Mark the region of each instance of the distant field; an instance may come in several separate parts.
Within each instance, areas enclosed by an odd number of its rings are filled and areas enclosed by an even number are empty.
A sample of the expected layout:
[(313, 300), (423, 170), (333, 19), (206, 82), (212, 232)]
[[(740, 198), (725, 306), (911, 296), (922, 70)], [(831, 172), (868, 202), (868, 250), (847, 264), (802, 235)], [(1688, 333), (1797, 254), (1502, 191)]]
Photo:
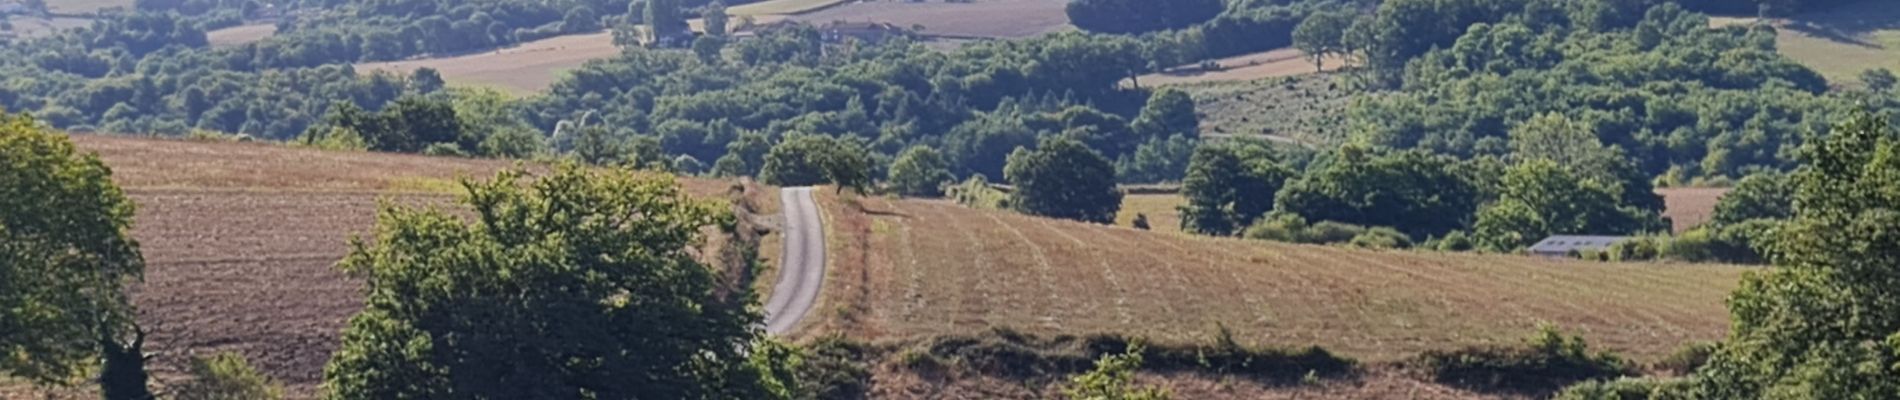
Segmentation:
[(1181, 232), (1179, 207), (1185, 204), (1184, 198), (1177, 194), (1130, 194), (1124, 196), (1122, 205), (1115, 222), (1116, 226), (1132, 227), (1133, 222), (1138, 215), (1145, 215), (1149, 222), (1151, 230), (1158, 232)]
[(1544, 321), (1588, 337), (1592, 344), (1650, 361), (1689, 341), (1720, 339), (1729, 325), (1723, 299), (1733, 290), (1744, 268), (1712, 265), (1616, 264), (1548, 260), (1522, 256), (1359, 250), (1180, 235), (1028, 217), (1014, 213), (971, 209), (948, 203), (878, 198), (844, 199), (824, 193), (832, 259), (824, 300), (817, 308), (815, 325), (868, 338), (896, 338), (976, 332), (1000, 325), (1041, 334), (1113, 332), (1146, 336), (1156, 340), (1207, 340), (1223, 324), (1247, 344), (1316, 345), (1370, 361), (1395, 360), (1426, 350), (1468, 345), (1514, 343)]
[(80, 14), (93, 13), (105, 8), (115, 7), (132, 8), (134, 0), (45, 0), (50, 12), (60, 14)]
[(544, 89), (558, 79), (563, 72), (576, 68), (590, 60), (615, 56), (621, 51), (612, 42), (611, 33), (602, 33), (560, 36), (521, 44), (493, 51), (450, 57), (388, 62), (357, 64), (356, 69), (362, 72), (377, 70), (408, 74), (419, 68), (427, 67), (437, 69), (448, 83), (457, 85), (492, 87), (518, 95), (527, 95)]
[[(1833, 83), (1860, 85), (1858, 74), (1868, 69), (1885, 68), (1900, 71), (1900, 7), (1887, 0), (1869, 0), (1856, 4), (1773, 21), (1778, 30), (1779, 51), (1821, 73)], [(1755, 18), (1716, 18), (1711, 22), (1717, 26), (1754, 23)]]
[(1664, 197), (1666, 210), (1663, 215), (1672, 219), (1674, 232), (1681, 233), (1704, 223), (1710, 219), (1720, 198), (1728, 192), (1729, 188), (1663, 188), (1656, 191)]
[(791, 17), (790, 19), (815, 24), (822, 24), (836, 21), (888, 23), (907, 28), (922, 25), (924, 35), (966, 38), (1020, 38), (1071, 29), (1065, 10), (1067, 0), (981, 0), (965, 3), (944, 2), (939, 0), (923, 2), (885, 1), (857, 2)]
[(207, 40), (212, 47), (224, 47), (237, 46), (262, 40), (275, 34), (277, 30), (277, 25), (273, 23), (258, 23), (225, 28), (206, 32)]
[(730, 15), (739, 16), (783, 15), (807, 12), (839, 4), (847, 0), (767, 0), (759, 2), (730, 7), (727, 11)]
[[(490, 177), (513, 162), (373, 153), (320, 151), (257, 143), (211, 143), (96, 136), (72, 136), (82, 151), (97, 152), (138, 207), (133, 233), (147, 260), (146, 280), (132, 293), (143, 326), (151, 331), (147, 351), (158, 355), (152, 366), (161, 383), (180, 375), (189, 355), (221, 351), (240, 351), (264, 372), (286, 383), (294, 399), (315, 395), (322, 367), (339, 343), (345, 320), (360, 308), (360, 283), (331, 267), (348, 251), (346, 239), (371, 227), (380, 201), (412, 205), (444, 204), (454, 198), (456, 177)], [(724, 193), (729, 184), (722, 181), (682, 179), (689, 192), (706, 197)], [(10, 397), (2, 384), (0, 398)]]
[(1330, 73), (1243, 81), (1209, 82), (1172, 86), (1188, 93), (1195, 99), (1197, 111), (1201, 117), (1201, 135), (1213, 137), (1259, 137), (1304, 143), (1333, 143), (1345, 137), (1345, 110), (1350, 103), (1353, 92), (1338, 84), (1335, 75)]
[(20, 37), (29, 38), (49, 36), (61, 30), (90, 26), (92, 20), (85, 18), (75, 18), (63, 17), (41, 18), (16, 15), (6, 17), (7, 21), (13, 25), (13, 32)]
[[(1214, 61), (1222, 68), (1215, 70), (1202, 70), (1198, 64), (1173, 67), (1161, 72), (1139, 76), (1139, 83), (1144, 86), (1173, 85), (1213, 82), (1254, 80), (1264, 78), (1303, 75), (1321, 72), (1300, 50), (1289, 48), (1274, 50), (1219, 59)], [(1337, 56), (1324, 59), (1325, 71), (1333, 71), (1345, 65)], [(1133, 84), (1125, 80), (1124, 85)]]

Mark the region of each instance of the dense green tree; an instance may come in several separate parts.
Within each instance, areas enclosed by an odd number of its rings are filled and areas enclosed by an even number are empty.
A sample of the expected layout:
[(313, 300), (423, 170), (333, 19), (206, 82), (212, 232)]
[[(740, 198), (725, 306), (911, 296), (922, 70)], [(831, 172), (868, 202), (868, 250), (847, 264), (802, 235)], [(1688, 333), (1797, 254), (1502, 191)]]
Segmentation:
[(1783, 220), (1794, 216), (1794, 201), (1796, 190), (1795, 184), (1787, 174), (1770, 172), (1751, 175), (1742, 179), (1738, 184), (1719, 199), (1709, 222), (1718, 225), (1736, 224), (1755, 219)]
[(727, 11), (727, 6), (723, 1), (715, 0), (708, 4), (702, 13), (702, 17), (704, 22), (704, 29), (706, 34), (716, 36), (722, 36), (727, 35), (729, 31), (728, 24), (730, 17)]
[(924, 146), (913, 146), (900, 154), (891, 165), (887, 182), (896, 193), (907, 196), (930, 197), (942, 197), (944, 185), (953, 182), (955, 178), (949, 171), (947, 162), (941, 154), (932, 148)]
[(1584, 177), (1548, 159), (1533, 159), (1514, 166), (1504, 175), (1498, 200), (1477, 213), (1473, 237), (1480, 247), (1495, 251), (1512, 251), (1554, 234), (1587, 235), (1624, 235), (1660, 230), (1663, 224), (1655, 211), (1624, 205), (1620, 198), (1620, 190), (1599, 180)]
[(1900, 395), (1900, 301), (1900, 267), (1900, 215), (1891, 206), (1900, 203), (1900, 146), (1882, 118), (1863, 113), (1834, 128), (1834, 133), (1803, 147), (1804, 164), (1791, 180), (1796, 189), (1794, 218), (1782, 228), (1774, 247), (1776, 269), (1747, 277), (1729, 300), (1733, 323), (1729, 337), (1693, 379), (1693, 398), (1803, 399), (1836, 398), (1893, 398)]
[(1134, 122), (1133, 127), (1140, 136), (1147, 138), (1164, 138), (1174, 135), (1181, 135), (1191, 138), (1199, 138), (1199, 119), (1193, 99), (1184, 92), (1172, 89), (1161, 89), (1153, 93)]
[(1485, 185), (1478, 181), (1483, 177), (1455, 158), (1414, 150), (1379, 153), (1365, 147), (1347, 146), (1310, 166), (1301, 177), (1287, 184), (1277, 195), (1277, 209), (1317, 222), (1330, 221), (1366, 226), (1387, 226), (1420, 237), (1439, 235), (1466, 227), (1475, 211), (1486, 198)]
[(365, 280), (365, 308), (350, 320), (341, 345), (324, 372), (328, 397), (340, 399), (455, 398), (751, 398), (763, 395), (755, 378), (748, 378), (745, 352), (760, 335), (746, 289), (720, 280), (719, 272), (695, 259), (690, 249), (702, 244), (702, 227), (731, 227), (731, 216), (708, 204), (688, 198), (672, 180), (613, 170), (589, 171), (567, 165), (529, 183), (521, 172), (505, 172), (490, 181), (468, 181), (462, 203), (474, 211), (472, 220), (444, 210), (384, 207), (370, 240), (357, 241), (338, 267)]
[(806, 186), (824, 184), (835, 184), (839, 190), (850, 188), (861, 192), (870, 183), (869, 179), (871, 166), (868, 154), (861, 144), (854, 140), (817, 135), (792, 134), (774, 146), (765, 154), (759, 177), (760, 181), (770, 185), (789, 186)]
[(1195, 150), (1201, 142), (1181, 135), (1176, 135), (1165, 138), (1152, 138), (1136, 147), (1133, 153), (1116, 159), (1117, 174), (1124, 183), (1134, 183), (1180, 182), (1184, 178)]
[(1189, 163), (1187, 175), (1183, 182), (1182, 192), (1187, 204), (1181, 207), (1181, 228), (1185, 231), (1210, 235), (1224, 236), (1236, 234), (1273, 208), (1276, 194), (1293, 174), (1291, 170), (1275, 161), (1261, 145), (1248, 143), (1203, 146), (1195, 151)]
[(645, 0), (644, 21), (647, 25), (650, 41), (681, 34), (689, 29), (680, 3), (676, 0)]
[(1292, 39), (1295, 47), (1304, 52), (1318, 70), (1324, 71), (1323, 59), (1328, 56), (1344, 54), (1349, 51), (1345, 43), (1346, 32), (1356, 20), (1354, 14), (1343, 12), (1319, 12), (1309, 15), (1293, 32)]
[(1027, 214), (1099, 223), (1111, 223), (1121, 206), (1122, 194), (1116, 186), (1115, 170), (1106, 158), (1077, 141), (1065, 138), (1051, 138), (1042, 140), (1035, 150), (1022, 149), (1010, 155), (1004, 175), (1015, 189), (1010, 193), (1010, 205)]
[[(0, 354), (0, 372), (46, 384), (68, 384), (81, 373), (97, 372), (102, 394), (107, 400), (152, 398), (147, 386), (142, 347), (144, 333), (138, 328), (123, 286), (140, 278), (144, 261), (129, 230), (135, 208), (111, 179), (111, 171), (94, 155), (80, 155), (64, 136), (48, 131), (30, 118), (0, 114), (0, 327)], [(103, 369), (94, 370), (95, 360), (103, 360)]]

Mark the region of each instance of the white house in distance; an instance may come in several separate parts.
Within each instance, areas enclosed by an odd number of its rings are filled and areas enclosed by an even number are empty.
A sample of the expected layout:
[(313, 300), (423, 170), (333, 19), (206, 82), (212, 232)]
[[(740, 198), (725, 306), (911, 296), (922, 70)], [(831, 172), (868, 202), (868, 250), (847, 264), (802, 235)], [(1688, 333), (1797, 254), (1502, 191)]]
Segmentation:
[(1571, 257), (1577, 254), (1591, 252), (1601, 252), (1616, 244), (1631, 239), (1626, 236), (1599, 236), (1577, 235), (1555, 235), (1542, 240), (1528, 248), (1530, 253), (1538, 256), (1564, 258)]

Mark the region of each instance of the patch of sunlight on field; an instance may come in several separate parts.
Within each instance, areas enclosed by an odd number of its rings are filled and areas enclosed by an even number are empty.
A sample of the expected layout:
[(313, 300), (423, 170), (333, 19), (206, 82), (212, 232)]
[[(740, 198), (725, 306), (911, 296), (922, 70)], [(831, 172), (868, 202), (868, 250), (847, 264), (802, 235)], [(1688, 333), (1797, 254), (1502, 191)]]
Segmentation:
[(1185, 204), (1184, 198), (1177, 194), (1131, 194), (1124, 197), (1122, 207), (1116, 218), (1115, 225), (1120, 226), (1131, 226), (1137, 215), (1146, 215), (1151, 230), (1159, 232), (1181, 232), (1179, 211), (1177, 207)]

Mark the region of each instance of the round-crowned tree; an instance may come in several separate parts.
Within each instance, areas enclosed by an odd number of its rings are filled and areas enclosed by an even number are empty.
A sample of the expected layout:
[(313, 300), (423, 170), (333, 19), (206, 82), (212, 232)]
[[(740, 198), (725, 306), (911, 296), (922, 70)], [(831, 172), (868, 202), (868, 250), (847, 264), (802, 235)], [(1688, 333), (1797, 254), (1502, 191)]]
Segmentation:
[(1117, 188), (1115, 170), (1106, 158), (1075, 139), (1058, 137), (1043, 139), (1036, 150), (1019, 149), (1009, 157), (1004, 175), (1014, 187), (1010, 203), (1020, 211), (1028, 214), (1098, 223), (1111, 223), (1120, 207), (1123, 195)]
[(948, 163), (940, 153), (931, 148), (923, 146), (913, 146), (902, 153), (896, 158), (889, 170), (888, 183), (894, 191), (901, 195), (921, 197), (938, 197), (943, 195), (942, 185), (954, 180), (954, 176), (949, 172)]

